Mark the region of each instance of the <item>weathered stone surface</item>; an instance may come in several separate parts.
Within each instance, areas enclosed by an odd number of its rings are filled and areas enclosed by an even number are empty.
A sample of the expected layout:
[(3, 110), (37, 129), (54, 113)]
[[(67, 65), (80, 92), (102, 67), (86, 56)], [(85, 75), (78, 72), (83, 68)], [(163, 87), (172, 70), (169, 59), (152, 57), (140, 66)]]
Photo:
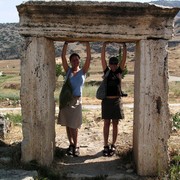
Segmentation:
[(26, 180), (32, 180), (36, 179), (36, 178), (38, 175), (37, 171), (33, 171), (17, 170), (7, 170), (1, 169), (0, 172), (0, 179), (7, 180), (21, 180), (19, 179), (23, 180), (21, 179)]
[(4, 139), (4, 138), (9, 131), (11, 126), (11, 123), (7, 120), (3, 114), (0, 114), (0, 139)]
[(111, 41), (136, 41), (141, 39), (154, 38), (162, 38), (169, 39), (172, 35), (172, 29), (173, 19), (180, 9), (176, 8), (161, 7), (146, 3), (110, 2), (72, 2), (58, 1), (56, 2), (27, 2), (18, 6), (17, 7), (20, 17), (20, 34), (24, 35), (43, 36), (55, 39), (63, 40), (70, 39), (77, 40), (100, 41), (108, 40)]
[(137, 52), (135, 72), (135, 85), (134, 92), (135, 96), (134, 119), (134, 142), (133, 146), (134, 150), (134, 156), (136, 160), (137, 164), (137, 170), (140, 175), (146, 174), (157, 175), (160, 171), (164, 170), (168, 167), (167, 142), (169, 137), (170, 131), (170, 120), (168, 103), (168, 82), (167, 59), (167, 53), (164, 47), (169, 43), (165, 40), (151, 40), (145, 41), (143, 40), (138, 43), (137, 48)]
[(21, 101), (23, 121), (23, 136), (24, 138), (22, 144), (22, 161), (27, 162), (36, 159), (41, 164), (49, 165), (53, 161), (55, 142), (55, 103), (54, 99), (55, 81), (55, 57), (54, 46), (53, 41), (49, 40), (45, 38), (37, 38), (29, 38), (26, 45), (26, 54), (24, 58), (21, 63), (21, 83), (23, 84), (21, 87)]

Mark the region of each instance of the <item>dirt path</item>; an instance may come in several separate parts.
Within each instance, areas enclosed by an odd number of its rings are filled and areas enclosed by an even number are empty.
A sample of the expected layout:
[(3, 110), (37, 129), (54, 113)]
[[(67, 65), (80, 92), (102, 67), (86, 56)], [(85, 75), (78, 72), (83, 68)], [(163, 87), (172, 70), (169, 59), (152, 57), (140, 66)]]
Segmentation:
[[(86, 118), (89, 122), (83, 124), (79, 132), (79, 136), (80, 156), (76, 158), (65, 156), (65, 152), (67, 147), (68, 147), (68, 143), (64, 127), (58, 126), (56, 128), (56, 145), (59, 149), (58, 153), (63, 154), (64, 156), (59, 159), (56, 159), (58, 169), (69, 177), (81, 176), (86, 177), (95, 177), (100, 176), (107, 177), (117, 177), (119, 180), (121, 176), (125, 177), (127, 176), (131, 176), (136, 179), (137, 177), (134, 171), (133, 163), (131, 161), (127, 162), (123, 162), (120, 156), (121, 154), (126, 153), (132, 149), (132, 136), (133, 122), (132, 109), (126, 107), (125, 112), (128, 116), (124, 120), (119, 123), (119, 132), (117, 142), (117, 146), (118, 154), (111, 157), (103, 157), (102, 153), (103, 147), (103, 133), (102, 135), (103, 122), (100, 118), (100, 109), (93, 110), (86, 112)], [(110, 138), (112, 137), (112, 133), (110, 133)], [(129, 161), (131, 158), (129, 156)]]

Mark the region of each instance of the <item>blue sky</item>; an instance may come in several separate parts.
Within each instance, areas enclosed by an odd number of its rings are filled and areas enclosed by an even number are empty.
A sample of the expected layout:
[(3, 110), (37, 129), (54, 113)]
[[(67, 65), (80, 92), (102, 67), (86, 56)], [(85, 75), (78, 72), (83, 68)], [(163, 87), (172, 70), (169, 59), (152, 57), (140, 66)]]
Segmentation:
[[(26, 0), (0, 0), (0, 23), (10, 23), (19, 22), (19, 21), (18, 10), (17, 12), (16, 6), (21, 4), (22, 3), (28, 1)], [(132, 2), (149, 2), (152, 0), (94, 0), (97, 1), (119, 1), (123, 2), (121, 1)]]

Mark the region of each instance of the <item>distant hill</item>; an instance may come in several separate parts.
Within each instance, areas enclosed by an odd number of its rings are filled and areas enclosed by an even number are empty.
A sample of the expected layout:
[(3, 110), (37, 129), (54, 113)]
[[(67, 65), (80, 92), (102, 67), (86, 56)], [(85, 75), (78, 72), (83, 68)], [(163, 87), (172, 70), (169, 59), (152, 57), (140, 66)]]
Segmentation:
[[(19, 24), (17, 23), (0, 23), (0, 60), (6, 60), (15, 59), (19, 59), (20, 57), (20, 52), (19, 54), (22, 45), (23, 39), (24, 38), (19, 35), (18, 30)], [(175, 34), (178, 38), (178, 40), (174, 39), (176, 40), (171, 41), (171, 45), (175, 45), (176, 41), (180, 42), (180, 14), (179, 12), (175, 18), (175, 24), (174, 22), (175, 30)], [(159, 5), (175, 7), (180, 7), (180, 1), (169, 1), (162, 0), (158, 1), (151, 1), (151, 3)], [(59, 56), (61, 52), (62, 45), (61, 43), (57, 43), (55, 44), (56, 50), (56, 55)], [(92, 50), (98, 53), (100, 52), (100, 48), (99, 43), (93, 43)], [(113, 52), (117, 50), (110, 48), (109, 50), (108, 48), (109, 54), (113, 54)], [(131, 50), (134, 48), (130, 46), (130, 49), (127, 50)]]
[(19, 24), (17, 23), (5, 23), (1, 24), (0, 22), (0, 60), (12, 59), (16, 59), (19, 58), (19, 50), (21, 46), (21, 42), (23, 41), (23, 38), (19, 35), (18, 30)]
[[(172, 1), (164, 0), (161, 0), (157, 1), (153, 1), (149, 2), (151, 3), (163, 6), (176, 7), (180, 7), (180, 1), (174, 1), (170, 0)], [(179, 13), (178, 12), (177, 16), (180, 17), (180, 10)]]

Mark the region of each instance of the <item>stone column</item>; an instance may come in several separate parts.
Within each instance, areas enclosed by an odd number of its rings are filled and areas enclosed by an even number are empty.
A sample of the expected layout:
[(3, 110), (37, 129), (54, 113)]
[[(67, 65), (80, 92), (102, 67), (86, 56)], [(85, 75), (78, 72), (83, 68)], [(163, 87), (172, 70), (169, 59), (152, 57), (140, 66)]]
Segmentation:
[(32, 37), (30, 38), (26, 38), (26, 43), (24, 52), (24, 56), (21, 61), (21, 101), (23, 122), (22, 127), (23, 132), (22, 151), (22, 162), (28, 162), (34, 160), (43, 165), (48, 165), (52, 163), (54, 154), (55, 144), (55, 103), (54, 99), (55, 81), (55, 53), (53, 41), (42, 37)]
[(167, 60), (168, 54), (165, 48), (169, 42), (166, 40), (142, 40), (136, 44), (136, 49), (135, 72), (135, 81), (134, 94), (135, 100), (134, 105), (134, 120), (133, 143), (134, 157), (136, 165), (137, 173), (143, 176), (155, 176), (168, 168), (168, 147), (167, 143), (170, 133), (170, 117), (168, 103), (168, 64)]

